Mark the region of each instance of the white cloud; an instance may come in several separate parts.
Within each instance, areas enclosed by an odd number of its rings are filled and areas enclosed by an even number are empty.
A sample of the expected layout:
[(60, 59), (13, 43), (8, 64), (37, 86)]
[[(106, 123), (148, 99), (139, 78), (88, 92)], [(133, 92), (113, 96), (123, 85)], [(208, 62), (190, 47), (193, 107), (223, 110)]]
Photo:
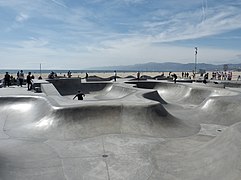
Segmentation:
[(67, 8), (67, 6), (62, 2), (58, 0), (59, 1), (55, 0), (49, 0), (51, 1), (57, 5), (61, 6), (62, 7)]
[(207, 13), (207, 16), (203, 22), (199, 11), (193, 12), (192, 11), (182, 12), (172, 16), (166, 20), (162, 21), (149, 22), (145, 22), (144, 26), (146, 29), (146, 34), (151, 33), (149, 34), (154, 34), (152, 40), (156, 42), (171, 42), (175, 41), (182, 40), (194, 39), (208, 36), (215, 35), (241, 28), (241, 9), (239, 8), (222, 6), (217, 8), (212, 9), (210, 8)]
[(20, 45), (21, 47), (26, 49), (29, 48), (37, 48), (46, 47), (44, 46), (48, 45), (48, 40), (42, 38), (38, 38), (32, 37), (28, 40), (26, 40), (19, 43), (19, 47)]
[(21, 13), (17, 16), (16, 16), (15, 20), (20, 23), (21, 23), (29, 19), (29, 16), (28, 15), (24, 13)]

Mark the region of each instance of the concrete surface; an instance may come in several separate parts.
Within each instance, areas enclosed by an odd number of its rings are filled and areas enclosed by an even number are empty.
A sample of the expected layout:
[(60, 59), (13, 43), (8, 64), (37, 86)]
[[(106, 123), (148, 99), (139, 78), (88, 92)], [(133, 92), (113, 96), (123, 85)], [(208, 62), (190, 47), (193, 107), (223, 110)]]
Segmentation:
[[(213, 86), (196, 83), (172, 83), (164, 81), (153, 80), (128, 82), (128, 79), (117, 80), (117, 82), (81, 82), (78, 79), (41, 84), (42, 93), (36, 93), (20, 87), (0, 88), (0, 179), (7, 180), (49, 179), (54, 180), (163, 180), (201, 180), (205, 179), (212, 180), (241, 180), (241, 90), (237, 88), (221, 88), (222, 86)], [(72, 100), (77, 90), (84, 91), (86, 95), (83, 101)]]

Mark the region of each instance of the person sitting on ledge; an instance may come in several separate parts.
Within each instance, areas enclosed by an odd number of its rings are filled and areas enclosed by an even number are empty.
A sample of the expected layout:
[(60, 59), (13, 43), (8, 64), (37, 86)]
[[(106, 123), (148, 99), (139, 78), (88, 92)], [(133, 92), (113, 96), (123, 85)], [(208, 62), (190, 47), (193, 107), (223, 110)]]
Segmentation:
[(78, 92), (73, 99), (74, 100), (77, 96), (78, 98), (78, 100), (83, 100), (83, 97), (86, 95), (80, 91), (78, 91)]

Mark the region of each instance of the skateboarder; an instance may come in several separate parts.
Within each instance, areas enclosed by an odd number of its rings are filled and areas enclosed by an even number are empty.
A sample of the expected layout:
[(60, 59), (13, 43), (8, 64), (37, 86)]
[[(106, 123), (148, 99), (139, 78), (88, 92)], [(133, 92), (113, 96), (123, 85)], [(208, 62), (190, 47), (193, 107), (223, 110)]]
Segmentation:
[(83, 100), (83, 97), (86, 95), (80, 91), (78, 91), (78, 92), (73, 99), (74, 100), (77, 96), (78, 98), (78, 100)]

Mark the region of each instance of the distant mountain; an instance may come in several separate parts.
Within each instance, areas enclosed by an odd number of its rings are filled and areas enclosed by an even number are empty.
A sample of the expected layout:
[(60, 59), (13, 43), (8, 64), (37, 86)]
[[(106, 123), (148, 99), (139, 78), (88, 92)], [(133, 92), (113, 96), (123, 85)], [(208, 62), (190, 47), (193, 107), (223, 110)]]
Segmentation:
[[(168, 62), (162, 63), (150, 62), (148, 63), (143, 64), (139, 64), (124, 66), (112, 66), (100, 67), (92, 68), (92, 70), (106, 70), (128, 71), (157, 71), (162, 72), (162, 71), (166, 72), (183, 71), (193, 71), (196, 64), (192, 63), (185, 64), (179, 63)], [(197, 72), (199, 69), (203, 69), (207, 71), (213, 71), (218, 70), (223, 71), (223, 64), (217, 65), (202, 63), (198, 63), (196, 67), (197, 67)], [(228, 64), (228, 69), (231, 70), (241, 70), (241, 63), (239, 64)]]

